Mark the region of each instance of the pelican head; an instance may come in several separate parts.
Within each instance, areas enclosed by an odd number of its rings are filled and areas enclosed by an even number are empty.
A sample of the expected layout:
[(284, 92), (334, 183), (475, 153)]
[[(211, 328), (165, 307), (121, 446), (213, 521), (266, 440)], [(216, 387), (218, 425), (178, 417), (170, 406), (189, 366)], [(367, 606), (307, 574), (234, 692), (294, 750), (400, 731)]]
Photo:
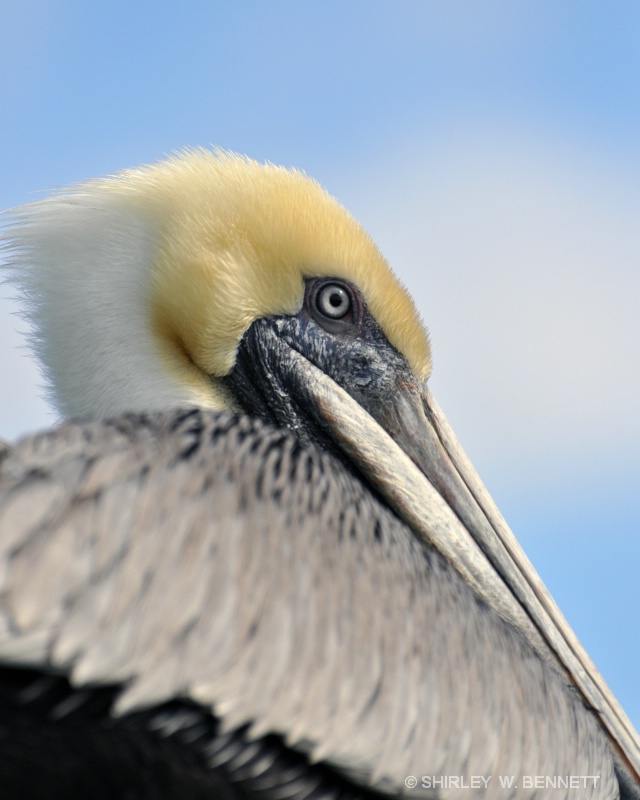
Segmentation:
[[(332, 278), (349, 285), (397, 351), (403, 353), (419, 381), (425, 381), (431, 369), (429, 343), (412, 301), (362, 227), (319, 186), (301, 173), (227, 154), (196, 150), (154, 166), (125, 171), (115, 177), (84, 184), (19, 210), (15, 241), (17, 282), (24, 288), (35, 329), (35, 347), (48, 376), (54, 404), (66, 416), (107, 416), (125, 411), (162, 409), (191, 403), (219, 410), (237, 406), (225, 385), (245, 333), (260, 319), (290, 318), (302, 311), (313, 280)], [(346, 329), (348, 322), (334, 313), (324, 323)]]
[(65, 416), (109, 416), (128, 411), (146, 411), (192, 405), (249, 413), (294, 430), (301, 440), (330, 450), (374, 489), (416, 533), (442, 554), (488, 605), (520, 631), (538, 656), (576, 688), (609, 738), (620, 781), (631, 787), (640, 773), (640, 746), (634, 730), (531, 567), (464, 454), (426, 385), (432, 367), (428, 336), (411, 299), (363, 228), (316, 183), (301, 173), (220, 152), (190, 151), (161, 163), (81, 185), (14, 212), (10, 234), (15, 278), (25, 293), (34, 330), (34, 345), (49, 378), (53, 402)]

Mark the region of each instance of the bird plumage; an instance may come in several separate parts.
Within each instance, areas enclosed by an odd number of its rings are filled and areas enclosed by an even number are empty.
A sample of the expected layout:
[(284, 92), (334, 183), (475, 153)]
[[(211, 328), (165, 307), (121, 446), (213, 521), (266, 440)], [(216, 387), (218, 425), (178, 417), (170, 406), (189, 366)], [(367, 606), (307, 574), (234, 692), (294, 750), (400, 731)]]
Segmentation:
[[(10, 264), (34, 326), (34, 343), (61, 413), (95, 418), (26, 439), (0, 456), (0, 786), (16, 786), (15, 797), (132, 796), (177, 797), (348, 798), (407, 793), (406, 776), (493, 776), (476, 796), (509, 796), (497, 776), (514, 776), (517, 797), (569, 797), (571, 790), (522, 785), (522, 775), (595, 776), (580, 797), (640, 797), (634, 776), (640, 757), (631, 727), (532, 571), (456, 442), (424, 384), (432, 368), (428, 338), (411, 300), (363, 229), (318, 185), (299, 173), (225, 154), (194, 151), (155, 165), (79, 186), (12, 213), (9, 234)], [(36, 759), (56, 729), (68, 744), (46, 767), (46, 791), (24, 766)], [(414, 796), (455, 798), (456, 785), (435, 790), (419, 781)]]
[[(193, 411), (62, 427), (57, 434), (27, 440), (17, 447), (3, 470), (3, 517), (11, 522), (19, 542), (6, 541), (0, 560), (6, 566), (2, 626), (12, 634), (0, 643), (3, 658), (69, 675), (75, 687), (121, 684), (113, 706), (122, 715), (180, 699), (194, 701), (224, 721), (224, 731), (243, 731), (249, 741), (276, 734), (293, 750), (329, 765), (355, 785), (400, 794), (405, 775), (596, 774), (601, 777), (593, 798), (614, 795), (613, 761), (592, 717), (552, 670), (532, 654), (518, 635), (480, 602), (445, 561), (413, 536), (400, 520), (333, 459), (299, 444), (294, 436), (246, 417)], [(554, 731), (563, 731), (563, 748), (546, 747)], [(499, 785), (483, 796), (501, 796)], [(539, 700), (533, 708), (525, 700), (530, 694)]]

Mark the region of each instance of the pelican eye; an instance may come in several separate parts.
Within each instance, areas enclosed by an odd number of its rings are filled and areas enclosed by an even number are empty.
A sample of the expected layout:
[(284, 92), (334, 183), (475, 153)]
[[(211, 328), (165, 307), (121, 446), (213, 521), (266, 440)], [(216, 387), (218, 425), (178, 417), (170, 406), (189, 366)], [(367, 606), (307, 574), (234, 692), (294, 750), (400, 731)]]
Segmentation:
[(336, 335), (358, 332), (366, 306), (357, 287), (345, 281), (335, 278), (310, 278), (306, 282), (304, 305), (304, 313), (309, 315), (317, 324), (327, 332)]
[(316, 309), (323, 315), (333, 320), (339, 320), (344, 318), (351, 311), (352, 305), (352, 300), (350, 294), (345, 287), (336, 283), (330, 283), (323, 286), (317, 293), (315, 299)]

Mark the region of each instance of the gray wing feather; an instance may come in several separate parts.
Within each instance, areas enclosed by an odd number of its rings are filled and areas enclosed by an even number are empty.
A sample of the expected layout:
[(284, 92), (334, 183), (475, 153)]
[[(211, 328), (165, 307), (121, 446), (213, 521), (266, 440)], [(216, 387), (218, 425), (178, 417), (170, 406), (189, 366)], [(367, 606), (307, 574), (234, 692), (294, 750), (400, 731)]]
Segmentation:
[[(616, 785), (610, 753), (592, 718), (558, 676), (536, 658), (514, 632), (479, 601), (450, 568), (339, 465), (322, 454), (301, 448), (293, 437), (245, 417), (196, 412), (125, 418), (106, 423), (70, 424), (53, 433), (23, 440), (3, 459), (0, 469), (0, 659), (67, 673), (74, 684), (123, 683), (116, 714), (173, 698), (189, 698), (211, 709), (228, 730), (250, 723), (252, 736), (280, 733), (289, 746), (343, 770), (356, 782), (396, 794), (403, 792), (406, 775), (494, 775), (485, 797), (509, 797), (496, 779), (501, 775), (600, 775), (597, 788), (584, 790), (584, 797), (614, 797)], [(544, 794), (519, 788), (518, 797)]]

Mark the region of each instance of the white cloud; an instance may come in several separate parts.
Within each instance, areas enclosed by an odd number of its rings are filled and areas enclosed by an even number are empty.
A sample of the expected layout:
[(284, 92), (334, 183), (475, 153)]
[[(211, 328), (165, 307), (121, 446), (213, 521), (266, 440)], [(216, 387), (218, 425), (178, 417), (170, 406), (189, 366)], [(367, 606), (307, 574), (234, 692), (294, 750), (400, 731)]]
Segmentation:
[(487, 141), (470, 133), (465, 137), (396, 154), (392, 164), (379, 159), (333, 187), (366, 225), (416, 299), (432, 335), (435, 364), (432, 386), (466, 447), (490, 467), (553, 457), (559, 469), (589, 457), (623, 452), (631, 458), (640, 447), (640, 375), (637, 367), (640, 354), (640, 195), (633, 181), (588, 153), (549, 148), (518, 138)]

